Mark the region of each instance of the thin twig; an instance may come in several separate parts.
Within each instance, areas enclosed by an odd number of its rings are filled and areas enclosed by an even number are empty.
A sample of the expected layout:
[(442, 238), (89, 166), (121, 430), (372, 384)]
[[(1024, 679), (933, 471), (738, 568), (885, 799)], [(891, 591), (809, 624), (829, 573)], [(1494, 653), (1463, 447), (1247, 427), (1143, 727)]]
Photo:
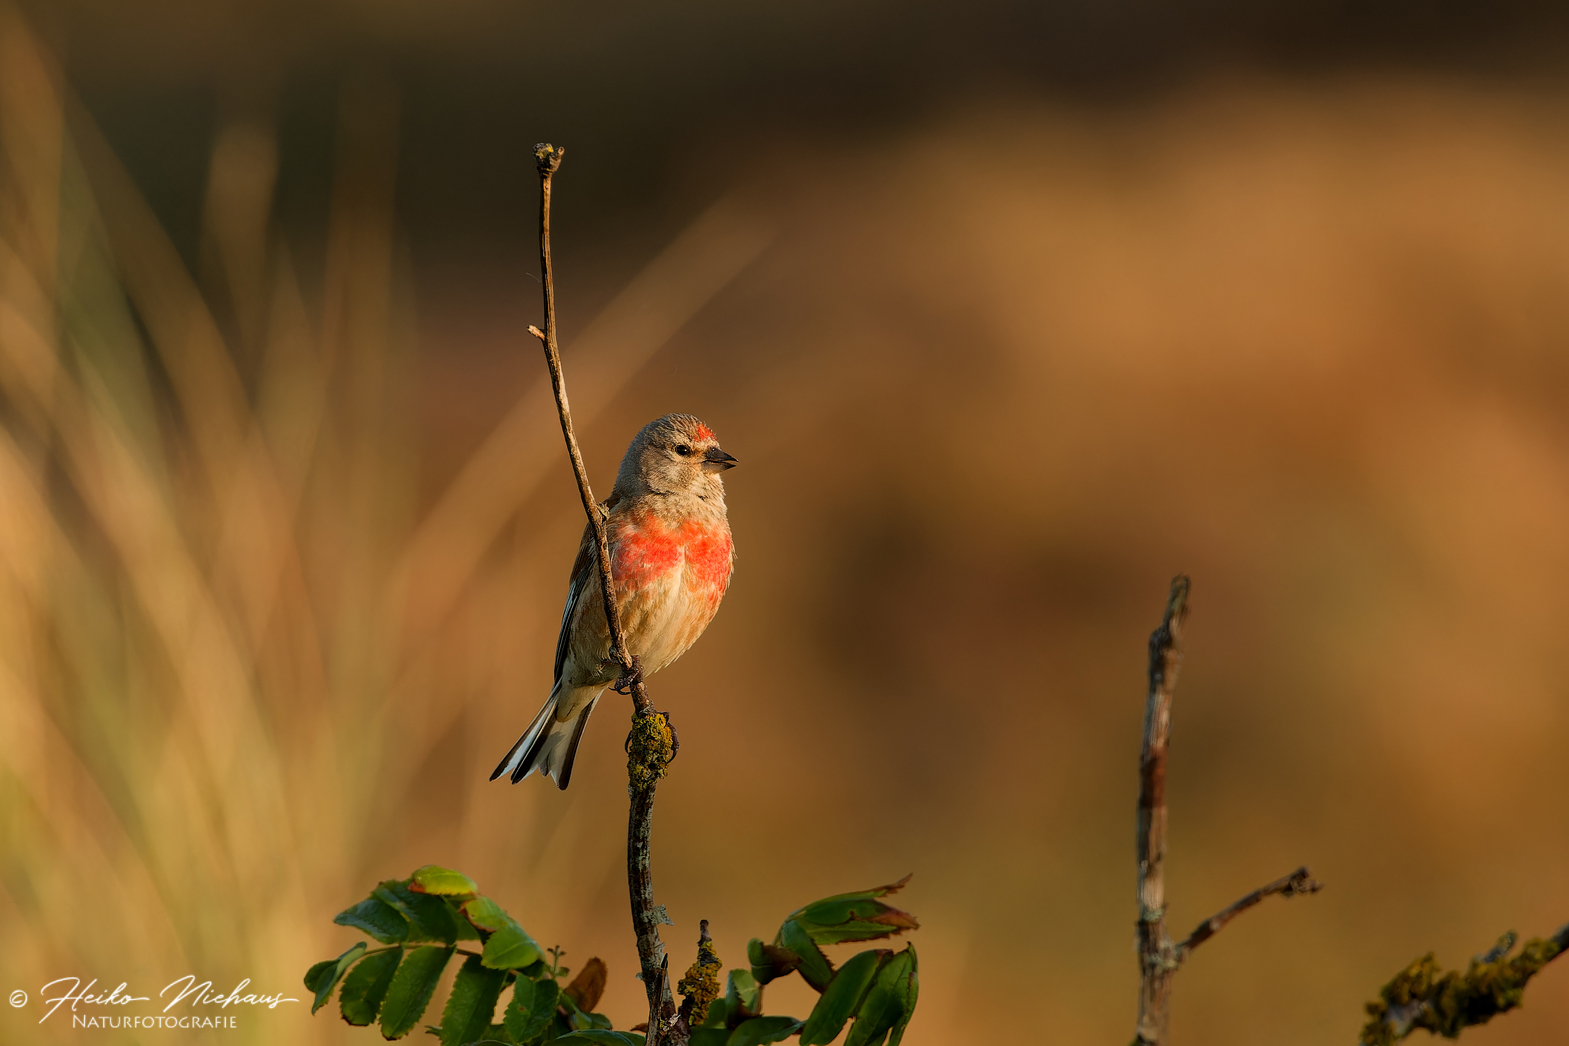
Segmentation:
[(1180, 575), (1173, 580), (1162, 623), (1151, 636), (1149, 647), (1149, 681), (1140, 764), (1140, 785), (1136, 847), (1138, 866), (1138, 943), (1141, 983), (1136, 1043), (1159, 1044), (1165, 1038), (1171, 977), (1180, 963), (1165, 926), (1164, 861), (1167, 814), (1165, 799), (1166, 756), (1170, 729), (1172, 693), (1181, 659), (1179, 644), (1190, 585), (1188, 578)]
[[(654, 789), (671, 754), (670, 731), (666, 717), (655, 710), (644, 683), (638, 678), (630, 688), (634, 707), (632, 758), (629, 762), (628, 884), (642, 976), (649, 1003), (649, 1046), (657, 1044), (666, 1019), (676, 1011), (664, 970), (668, 961), (657, 929), (661, 921), (667, 921), (662, 907), (654, 905), (651, 873), (650, 842)], [(544, 330), (529, 328), (543, 345), (551, 377), (559, 418), (584, 509), (596, 537), (599, 580), (611, 642), (609, 658), (630, 675), (635, 667), (615, 602), (605, 509), (595, 500), (573, 427), (558, 348), (550, 238), (551, 183), (564, 155), (564, 149), (544, 143), (536, 146), (535, 159), (541, 182), (540, 232), (541, 278), (544, 307)]]
[(596, 536), (598, 567), (603, 603), (612, 643), (608, 658), (629, 671), (634, 663), (627, 647), (612, 584), (612, 570), (606, 523), (607, 512), (595, 499), (573, 426), (559, 353), (554, 300), (550, 229), (550, 214), (552, 179), (564, 156), (564, 148), (542, 143), (536, 147), (536, 160), (541, 182), (540, 227), (540, 246), (545, 326), (543, 332), (531, 325), (530, 330), (543, 344), (563, 433), (584, 509)]
[(1149, 640), (1149, 682), (1141, 757), (1137, 839), (1139, 915), (1138, 942), (1141, 982), (1135, 1046), (1158, 1046), (1166, 1041), (1172, 979), (1193, 950), (1224, 927), (1231, 919), (1273, 894), (1290, 897), (1322, 889), (1306, 867), (1253, 891), (1203, 922), (1181, 945), (1174, 943), (1167, 930), (1165, 912), (1164, 868), (1167, 816), (1165, 795), (1166, 769), (1173, 692), (1181, 660), (1180, 641), (1190, 587), (1187, 576), (1174, 577), (1163, 619)]
[(1215, 934), (1234, 917), (1268, 897), (1277, 894), (1289, 898), (1298, 895), (1316, 893), (1323, 885), (1313, 878), (1308, 867), (1302, 867), (1290, 874), (1253, 891), (1203, 922), (1178, 947), (1178, 961), (1185, 960), (1192, 950)]

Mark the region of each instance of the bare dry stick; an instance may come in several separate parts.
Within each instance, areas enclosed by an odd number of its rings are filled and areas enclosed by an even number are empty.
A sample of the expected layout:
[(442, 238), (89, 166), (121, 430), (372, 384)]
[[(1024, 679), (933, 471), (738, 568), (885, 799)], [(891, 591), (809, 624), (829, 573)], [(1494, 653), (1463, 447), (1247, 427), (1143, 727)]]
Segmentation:
[(1202, 923), (1180, 946), (1168, 934), (1165, 919), (1164, 863), (1167, 816), (1165, 797), (1166, 760), (1171, 720), (1172, 696), (1181, 660), (1180, 635), (1188, 608), (1189, 578), (1181, 575), (1173, 579), (1163, 621), (1150, 637), (1149, 684), (1140, 767), (1137, 840), (1139, 916), (1138, 939), (1141, 984), (1135, 1046), (1158, 1046), (1166, 1041), (1172, 978), (1193, 949), (1217, 932), (1236, 915), (1274, 894), (1290, 897), (1322, 888), (1305, 867), (1254, 891)]
[(1323, 885), (1315, 880), (1307, 867), (1302, 867), (1290, 874), (1253, 891), (1203, 922), (1178, 947), (1178, 961), (1185, 960), (1191, 951), (1218, 932), (1232, 918), (1268, 897), (1277, 894), (1286, 898), (1317, 892)]
[(608, 659), (620, 665), (633, 700), (633, 721), (628, 743), (630, 804), (627, 853), (628, 880), (634, 929), (649, 1008), (647, 1046), (658, 1046), (673, 1019), (676, 1010), (665, 972), (668, 960), (657, 929), (661, 922), (669, 922), (662, 907), (654, 904), (651, 872), (650, 837), (655, 787), (675, 751), (667, 715), (655, 710), (629, 651), (614, 596), (605, 509), (595, 500), (573, 428), (557, 342), (549, 223), (552, 177), (559, 167), (565, 150), (544, 142), (536, 147), (535, 156), (541, 183), (540, 238), (541, 268), (545, 329), (528, 328), (544, 345), (560, 422), (584, 508), (597, 542), (599, 579), (612, 643)]

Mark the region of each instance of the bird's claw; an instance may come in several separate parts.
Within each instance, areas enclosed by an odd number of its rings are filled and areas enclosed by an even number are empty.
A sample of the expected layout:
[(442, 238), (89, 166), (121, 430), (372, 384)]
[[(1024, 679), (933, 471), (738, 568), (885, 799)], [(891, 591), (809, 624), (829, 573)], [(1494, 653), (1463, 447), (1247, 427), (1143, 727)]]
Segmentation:
[(643, 670), (641, 658), (633, 654), (631, 667), (623, 670), (622, 674), (612, 686), (612, 690), (619, 694), (629, 695), (635, 687), (643, 682)]

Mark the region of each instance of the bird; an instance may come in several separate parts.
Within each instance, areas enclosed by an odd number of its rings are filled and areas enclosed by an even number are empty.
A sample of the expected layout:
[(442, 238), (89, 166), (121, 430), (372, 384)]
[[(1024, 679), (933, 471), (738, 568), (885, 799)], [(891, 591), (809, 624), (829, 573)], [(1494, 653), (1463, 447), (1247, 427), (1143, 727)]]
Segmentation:
[(633, 439), (621, 462), (611, 494), (604, 500), (613, 592), (634, 668), (629, 675), (612, 659), (598, 564), (597, 540), (592, 523), (585, 528), (572, 572), (555, 655), (553, 688), (540, 711), (490, 776), (491, 782), (506, 774), (514, 785), (538, 770), (566, 790), (586, 724), (605, 688), (639, 680), (670, 664), (689, 649), (713, 619), (732, 577), (735, 554), (720, 474), (737, 465), (737, 459), (723, 450), (713, 431), (694, 415), (673, 412), (648, 423)]

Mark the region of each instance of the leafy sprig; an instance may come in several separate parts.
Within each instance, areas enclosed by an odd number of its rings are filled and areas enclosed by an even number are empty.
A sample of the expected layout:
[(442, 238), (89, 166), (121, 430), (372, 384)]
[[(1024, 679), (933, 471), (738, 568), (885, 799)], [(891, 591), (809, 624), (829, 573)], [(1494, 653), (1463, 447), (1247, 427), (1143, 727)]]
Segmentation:
[[(608, 1016), (594, 1011), (606, 985), (606, 964), (593, 957), (565, 987), (561, 948), (542, 949), (521, 926), (462, 873), (429, 864), (403, 880), (380, 882), (366, 899), (338, 914), (334, 922), (360, 930), (382, 947), (361, 940), (337, 957), (312, 965), (304, 980), (314, 995), (313, 1014), (338, 990), (341, 1017), (356, 1027), (376, 1024), (388, 1040), (405, 1037), (426, 1013), (448, 964), (462, 956), (438, 1025), (426, 1027), (445, 1046), (500, 1043), (504, 1046), (644, 1046), (645, 1036), (636, 1031), (615, 1031)], [(918, 966), (915, 948), (864, 950), (835, 967), (822, 947), (883, 939), (919, 927), (914, 917), (879, 900), (904, 886), (909, 877), (894, 884), (816, 901), (788, 915), (770, 945), (755, 939), (748, 945), (750, 967), (730, 970), (724, 994), (716, 999), (712, 972), (720, 962), (705, 934), (694, 969), (703, 968), (681, 987), (704, 1016), (696, 1026), (669, 1029), (692, 1046), (763, 1046), (799, 1036), (800, 1046), (828, 1045), (850, 1026), (843, 1046), (898, 1046), (918, 997)], [(762, 1013), (763, 985), (796, 971), (821, 995), (805, 1019)]]

